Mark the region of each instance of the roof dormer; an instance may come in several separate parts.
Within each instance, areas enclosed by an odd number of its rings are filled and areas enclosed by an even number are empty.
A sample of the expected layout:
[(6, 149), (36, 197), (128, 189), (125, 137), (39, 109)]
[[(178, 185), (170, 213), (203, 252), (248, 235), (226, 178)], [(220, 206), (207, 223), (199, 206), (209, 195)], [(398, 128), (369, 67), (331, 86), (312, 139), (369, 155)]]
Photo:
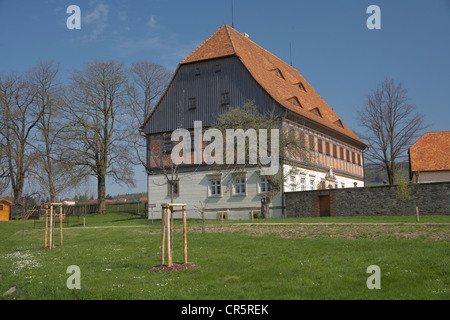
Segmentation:
[(297, 106), (301, 108), (303, 108), (303, 107), (300, 102), (298, 98), (295, 96), (292, 97), (286, 100), (289, 101), (292, 105)]
[(276, 68), (269, 70), (271, 72), (278, 77), (284, 80), (285, 80), (285, 79), (280, 69)]
[(339, 119), (333, 123), (335, 124), (339, 127), (344, 128), (343, 122)]
[(323, 118), (321, 113), (319, 109), (318, 108), (314, 108), (310, 110), (310, 112), (322, 118)]
[(294, 83), (294, 87), (295, 86), (301, 90), (305, 92), (307, 92), (302, 82), (296, 82), (298, 83)]

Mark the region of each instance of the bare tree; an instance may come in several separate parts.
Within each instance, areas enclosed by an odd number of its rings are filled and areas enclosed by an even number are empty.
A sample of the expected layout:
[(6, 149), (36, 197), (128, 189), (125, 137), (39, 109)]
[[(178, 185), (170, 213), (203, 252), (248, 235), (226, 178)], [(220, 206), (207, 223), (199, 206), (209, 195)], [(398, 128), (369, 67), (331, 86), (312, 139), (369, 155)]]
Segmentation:
[(135, 117), (143, 122), (148, 117), (154, 106), (154, 102), (158, 100), (166, 88), (171, 76), (171, 74), (166, 68), (161, 65), (145, 61), (143, 62), (137, 62), (133, 64), (129, 71), (131, 80), (130, 93), (131, 106)]
[(205, 234), (205, 211), (207, 207), (209, 200), (209, 199), (204, 200), (206, 201), (199, 201), (199, 205), (198, 206), (194, 206), (199, 215), (202, 220), (202, 227), (201, 225), (202, 234)]
[(415, 112), (415, 106), (409, 103), (408, 90), (402, 87), (401, 82), (397, 83), (392, 79), (386, 78), (377, 88), (367, 95), (367, 99), (364, 107), (358, 111), (358, 120), (361, 127), (366, 131), (359, 136), (368, 144), (369, 148), (366, 154), (367, 160), (384, 168), (387, 174), (389, 184), (394, 184), (395, 179), (396, 163), (406, 156), (408, 148), (425, 128), (423, 115)]
[[(6, 191), (9, 185), (9, 176), (7, 166), (7, 161), (6, 154), (4, 148), (4, 147), (1, 142), (0, 145), (0, 196)], [(0, 119), (1, 121), (1, 116)], [(1, 130), (1, 125), (0, 128)]]
[[(2, 142), (4, 139), (0, 139), (0, 195), (6, 190), (9, 184), (9, 176), (8, 165), (6, 149), (5, 145)], [(0, 123), (0, 130), (3, 130), (3, 127)], [(1, 115), (0, 116), (0, 120), (2, 120), (3, 119)], [(0, 138), (2, 138), (2, 136), (0, 136)]]
[(31, 166), (38, 156), (38, 154), (35, 149), (31, 147), (35, 140), (35, 131), (44, 111), (44, 108), (34, 103), (36, 96), (36, 92), (35, 88), (25, 75), (19, 75), (11, 73), (0, 78), (0, 144), (7, 168), (7, 174), (9, 178), (9, 182), (12, 189), (15, 203), (20, 203), (25, 182)]
[(146, 61), (144, 62), (135, 62), (129, 70), (130, 82), (128, 88), (128, 97), (130, 104), (130, 110), (134, 125), (129, 128), (134, 131), (130, 136), (130, 146), (135, 150), (136, 156), (135, 164), (143, 165), (146, 169), (146, 140), (140, 135), (140, 124), (144, 122), (149, 116), (154, 106), (161, 96), (166, 88), (172, 74), (161, 65)]
[(64, 142), (62, 141), (64, 131), (67, 127), (62, 120), (62, 111), (60, 105), (59, 93), (62, 89), (62, 85), (59, 80), (58, 76), (59, 70), (58, 66), (52, 62), (39, 62), (31, 71), (29, 77), (36, 91), (36, 98), (34, 102), (37, 108), (43, 109), (44, 111), (37, 125), (39, 130), (38, 139), (33, 147), (39, 155), (33, 167), (32, 167), (34, 179), (41, 186), (41, 192), (48, 192), (50, 202), (56, 202), (57, 194), (68, 188), (75, 186), (81, 178), (77, 175), (72, 175), (73, 170), (66, 170), (61, 162), (57, 161), (59, 149)]
[(64, 98), (64, 107), (70, 126), (66, 136), (66, 146), (62, 155), (64, 162), (73, 168), (77, 167), (83, 170), (84, 174), (94, 176), (97, 180), (98, 202), (98, 209), (99, 213), (105, 212), (106, 176), (112, 176), (116, 182), (134, 186), (133, 174), (127, 142), (128, 138), (130, 121), (127, 110), (127, 75), (123, 65), (112, 61), (109, 62), (96, 62), (88, 64), (84, 70), (75, 70), (72, 74), (70, 87)]

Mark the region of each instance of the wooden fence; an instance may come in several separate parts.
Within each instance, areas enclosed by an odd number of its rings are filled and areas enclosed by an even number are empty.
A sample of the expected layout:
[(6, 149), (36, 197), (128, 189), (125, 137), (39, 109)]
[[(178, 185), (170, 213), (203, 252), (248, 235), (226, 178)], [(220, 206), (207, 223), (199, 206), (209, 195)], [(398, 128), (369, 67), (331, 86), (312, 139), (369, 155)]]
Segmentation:
[[(22, 219), (20, 218), (39, 220), (45, 218), (45, 205), (25, 207), (21, 205), (13, 205), (11, 208), (11, 219)], [(107, 213), (120, 212), (135, 213), (133, 214), (143, 215), (148, 213), (147, 202), (125, 202), (123, 203), (106, 204)], [(97, 204), (78, 204), (76, 205), (63, 205), (63, 215), (68, 217), (71, 216), (80, 216), (90, 214), (97, 214)]]
[(148, 209), (147, 202), (119, 202), (121, 203), (107, 204), (106, 205), (106, 209), (108, 213), (117, 212), (125, 212), (139, 214), (146, 214), (148, 213)]

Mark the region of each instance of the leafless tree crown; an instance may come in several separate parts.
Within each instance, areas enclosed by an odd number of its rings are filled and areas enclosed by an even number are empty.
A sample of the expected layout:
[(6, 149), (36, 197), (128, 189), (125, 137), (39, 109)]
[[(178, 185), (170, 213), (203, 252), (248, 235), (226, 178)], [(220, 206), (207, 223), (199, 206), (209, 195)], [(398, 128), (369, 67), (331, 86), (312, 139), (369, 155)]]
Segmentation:
[(358, 111), (358, 119), (360, 126), (365, 130), (360, 136), (367, 143), (369, 148), (366, 154), (366, 159), (370, 162), (382, 166), (386, 170), (390, 184), (394, 184), (396, 166), (399, 161), (407, 156), (407, 151), (410, 146), (418, 136), (426, 127), (424, 123), (424, 116), (416, 111), (415, 106), (409, 102), (408, 94), (408, 90), (403, 87), (401, 83), (397, 83), (392, 79), (386, 78), (382, 83), (367, 96), (364, 107)]

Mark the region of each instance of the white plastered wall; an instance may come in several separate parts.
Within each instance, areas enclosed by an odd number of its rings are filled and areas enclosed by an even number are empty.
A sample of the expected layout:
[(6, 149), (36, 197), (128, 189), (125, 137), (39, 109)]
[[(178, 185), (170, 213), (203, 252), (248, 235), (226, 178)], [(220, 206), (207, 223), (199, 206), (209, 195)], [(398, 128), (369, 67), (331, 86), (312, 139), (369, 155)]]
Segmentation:
[[(285, 183), (284, 189), (286, 193), (287, 192), (301, 191), (318, 190), (321, 181), (325, 180), (327, 172), (316, 171), (308, 169), (295, 167), (288, 165), (284, 165)], [(331, 183), (334, 188), (343, 188), (364, 187), (364, 182), (360, 180), (347, 177), (334, 173), (335, 180), (330, 180), (326, 182), (327, 186)], [(305, 179), (304, 190), (302, 187), (302, 178)], [(314, 181), (312, 188), (312, 181)]]
[[(187, 205), (186, 210), (188, 218), (201, 218), (200, 207), (206, 203), (205, 217), (208, 219), (218, 219), (218, 212), (226, 212), (228, 219), (249, 219), (251, 210), (260, 210), (261, 204), (260, 183), (261, 177), (258, 169), (250, 168), (245, 171), (246, 185), (246, 191), (245, 195), (236, 195), (233, 188), (231, 175), (223, 174), (219, 174), (213, 171), (199, 171), (187, 173), (179, 173), (179, 195), (174, 197), (174, 203), (184, 203)], [(148, 175), (148, 204), (155, 204), (153, 211), (153, 219), (161, 219), (161, 204), (168, 203), (171, 201), (168, 191), (166, 179), (163, 175)], [(272, 201), (270, 213), (271, 217), (282, 217), (281, 192), (276, 195)], [(211, 178), (216, 179), (219, 175), (222, 181), (221, 186), (221, 196), (211, 196), (209, 188)], [(149, 219), (152, 217), (151, 209), (149, 209)]]
[(450, 171), (431, 171), (427, 172), (418, 172), (420, 173), (414, 172), (413, 175), (413, 180), (412, 178), (413, 183), (422, 183), (441, 182), (450, 181)]

